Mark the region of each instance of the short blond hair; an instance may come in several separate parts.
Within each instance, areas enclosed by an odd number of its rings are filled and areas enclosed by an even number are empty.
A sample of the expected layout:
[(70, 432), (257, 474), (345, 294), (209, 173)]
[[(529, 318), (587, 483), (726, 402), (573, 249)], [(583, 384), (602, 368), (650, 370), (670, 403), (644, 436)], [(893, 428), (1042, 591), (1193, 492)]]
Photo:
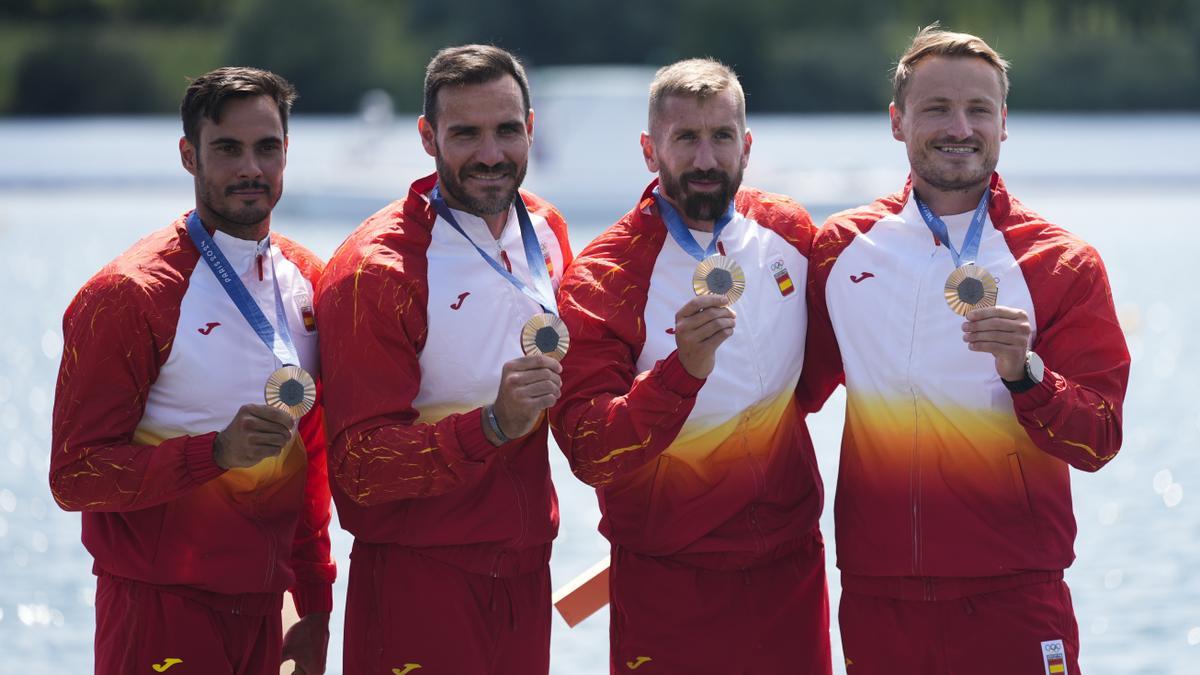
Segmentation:
[(906, 51), (900, 58), (895, 68), (893, 79), (893, 101), (898, 108), (904, 109), (904, 94), (916, 65), (925, 58), (935, 56), (968, 58), (972, 57), (981, 59), (993, 67), (999, 75), (1001, 86), (1001, 101), (1006, 100), (1009, 87), (1008, 74), (1009, 62), (981, 38), (970, 34), (947, 31), (942, 29), (937, 21), (919, 30)]
[(666, 99), (673, 96), (694, 97), (702, 101), (726, 91), (732, 91), (735, 95), (740, 125), (744, 129), (746, 125), (745, 112), (745, 93), (733, 69), (714, 59), (706, 57), (683, 60), (663, 67), (658, 70), (650, 86), (649, 97), (649, 125), (652, 132), (655, 126), (655, 119), (661, 111)]

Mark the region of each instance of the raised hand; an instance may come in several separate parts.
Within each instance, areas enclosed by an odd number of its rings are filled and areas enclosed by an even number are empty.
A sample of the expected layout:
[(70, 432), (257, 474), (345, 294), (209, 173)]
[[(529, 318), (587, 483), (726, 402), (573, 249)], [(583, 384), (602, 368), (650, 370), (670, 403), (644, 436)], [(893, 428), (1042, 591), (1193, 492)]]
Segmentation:
[(289, 413), (264, 404), (248, 404), (241, 407), (227, 427), (218, 433), (214, 446), (214, 461), (223, 469), (252, 467), (266, 458), (278, 455), (291, 438), (294, 430), (295, 422)]
[(510, 439), (522, 437), (532, 431), (543, 411), (556, 403), (561, 394), (561, 366), (558, 361), (540, 354), (511, 360), (502, 367), (501, 382), (494, 406), (494, 411), (502, 432)]
[(716, 295), (700, 295), (688, 302), (675, 314), (675, 336), (678, 358), (689, 374), (699, 379), (707, 378), (715, 366), (715, 353), (717, 348), (732, 335), (736, 321), (736, 313), (729, 307), (724, 305), (724, 297)]

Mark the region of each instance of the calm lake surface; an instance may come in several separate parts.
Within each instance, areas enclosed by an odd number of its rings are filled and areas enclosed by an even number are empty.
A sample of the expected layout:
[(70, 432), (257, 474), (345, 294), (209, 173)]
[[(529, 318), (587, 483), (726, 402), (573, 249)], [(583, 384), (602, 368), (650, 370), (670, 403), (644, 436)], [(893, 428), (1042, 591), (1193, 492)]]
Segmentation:
[[(1200, 228), (1191, 220), (1200, 191), (1200, 116), (1048, 116), (1012, 113), (999, 167), (1011, 190), (1028, 206), (1093, 243), (1104, 257), (1133, 358), (1122, 453), (1099, 474), (1072, 473), (1078, 523), (1077, 562), (1067, 573), (1080, 623), (1083, 671), (1092, 675), (1193, 675), (1200, 672), (1200, 462), (1194, 461), (1200, 441), (1200, 364), (1185, 342), (1200, 331), (1197, 275)], [(0, 673), (57, 674), (91, 672), (95, 585), (90, 558), (79, 542), (79, 516), (58, 510), (47, 488), (51, 408), (61, 347), (61, 316), (72, 295), (89, 276), (143, 235), (168, 223), (193, 204), (191, 181), (178, 162), (179, 121), (154, 117), (58, 121), (0, 119), (0, 530)], [(365, 216), (405, 192), (413, 179), (432, 171), (432, 161), (420, 149), (411, 115), (386, 125), (349, 118), (294, 118), (285, 191), (272, 225), (326, 257)], [(755, 141), (745, 183), (791, 195), (808, 205), (816, 220), (899, 188), (907, 170), (903, 146), (891, 139), (884, 115), (750, 117)], [(570, 223), (576, 252), (632, 205), (649, 179), (636, 144), (639, 120), (618, 124), (621, 143), (580, 133), (566, 146), (564, 128), (540, 127), (527, 187), (557, 203)], [(592, 491), (572, 476), (559, 450), (550, 448), (563, 522), (551, 565), (556, 587), (607, 554), (607, 544), (595, 530), (600, 515)], [(555, 617), (551, 671), (561, 674), (607, 674), (607, 609), (572, 630)], [(836, 478), (843, 405), (841, 393), (810, 421), (830, 501)], [(342, 613), (351, 539), (334, 524), (332, 537), (338, 566), (329, 673), (340, 673)], [(823, 518), (834, 609), (839, 592), (830, 507)], [(835, 664), (842, 661), (834, 624)]]

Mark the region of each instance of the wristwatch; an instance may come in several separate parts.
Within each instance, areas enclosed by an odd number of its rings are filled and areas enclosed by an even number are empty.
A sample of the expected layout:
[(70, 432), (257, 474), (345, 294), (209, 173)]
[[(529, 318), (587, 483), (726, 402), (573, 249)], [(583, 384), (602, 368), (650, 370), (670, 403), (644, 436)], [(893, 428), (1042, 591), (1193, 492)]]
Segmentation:
[(1011, 393), (1021, 393), (1033, 388), (1043, 381), (1045, 369), (1042, 359), (1030, 349), (1026, 354), (1025, 362), (1024, 375), (1020, 380), (1012, 381), (1001, 379), (1004, 385)]

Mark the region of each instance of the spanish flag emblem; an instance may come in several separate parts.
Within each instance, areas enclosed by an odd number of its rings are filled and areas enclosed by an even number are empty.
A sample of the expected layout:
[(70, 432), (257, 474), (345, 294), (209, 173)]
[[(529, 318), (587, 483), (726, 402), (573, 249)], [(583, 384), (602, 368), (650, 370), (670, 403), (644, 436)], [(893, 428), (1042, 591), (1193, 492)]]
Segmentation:
[(306, 332), (311, 333), (316, 331), (315, 315), (311, 299), (307, 293), (299, 292), (294, 297), (295, 307), (300, 315)]
[(1044, 658), (1045, 672), (1049, 675), (1066, 675), (1067, 671), (1066, 660), (1066, 651), (1062, 639), (1058, 640), (1046, 641), (1041, 643)]
[(790, 275), (782, 258), (779, 258), (772, 262), (770, 268), (782, 296), (786, 297), (790, 295), (795, 291), (795, 287)]
[(539, 240), (540, 247), (543, 254), (548, 276), (553, 277), (554, 275), (554, 269), (551, 255), (548, 247), (543, 241)]

